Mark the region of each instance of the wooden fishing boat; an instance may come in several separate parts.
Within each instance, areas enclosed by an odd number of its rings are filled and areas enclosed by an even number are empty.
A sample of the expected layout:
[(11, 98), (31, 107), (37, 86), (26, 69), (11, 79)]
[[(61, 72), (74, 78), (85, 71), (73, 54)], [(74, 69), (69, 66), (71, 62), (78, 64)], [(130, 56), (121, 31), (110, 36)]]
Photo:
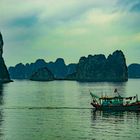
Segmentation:
[(91, 95), (93, 100), (92, 100), (91, 104), (94, 108), (94, 110), (110, 111), (140, 111), (140, 101), (138, 99), (138, 95), (129, 97), (124, 97), (120, 96), (119, 93), (117, 91), (117, 89), (115, 89), (115, 93), (116, 91), (118, 94), (118, 95), (113, 97), (104, 96), (100, 97), (99, 97), (94, 94), (90, 92), (90, 96)]

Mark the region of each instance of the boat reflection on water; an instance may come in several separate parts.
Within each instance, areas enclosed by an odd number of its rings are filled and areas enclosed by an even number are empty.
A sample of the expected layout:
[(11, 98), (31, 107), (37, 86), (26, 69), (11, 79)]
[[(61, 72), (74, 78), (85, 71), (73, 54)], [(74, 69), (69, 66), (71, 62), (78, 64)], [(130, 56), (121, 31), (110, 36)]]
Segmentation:
[[(139, 135), (140, 128), (139, 130), (140, 120), (140, 112), (127, 112), (129, 111), (123, 112), (114, 112), (96, 111), (96, 112), (92, 110), (91, 113), (91, 120), (92, 124), (91, 126), (94, 132), (93, 132), (96, 137), (95, 136), (95, 140), (97, 138), (106, 139), (108, 136), (111, 139), (119, 139), (123, 138), (123, 140), (134, 139), (140, 139), (140, 133)], [(97, 131), (94, 131), (95, 130)]]
[(133, 112), (135, 111), (131, 112), (127, 111), (123, 112), (120, 112), (116, 111), (118, 112), (106, 111), (95, 111), (93, 110), (91, 111), (92, 115), (92, 120), (97, 120), (99, 117), (100, 119), (103, 118), (101, 119), (105, 118), (109, 118), (113, 119), (114, 117), (115, 120), (119, 119), (117, 120), (121, 120), (121, 119), (125, 121), (127, 119), (131, 119), (129, 118), (133, 119), (132, 118), (138, 121), (140, 120), (140, 112)]

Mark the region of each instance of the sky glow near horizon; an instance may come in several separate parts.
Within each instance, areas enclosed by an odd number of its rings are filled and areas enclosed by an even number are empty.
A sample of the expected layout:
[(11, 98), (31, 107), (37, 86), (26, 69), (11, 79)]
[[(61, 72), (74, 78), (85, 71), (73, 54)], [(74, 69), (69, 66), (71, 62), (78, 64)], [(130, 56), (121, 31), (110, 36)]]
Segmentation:
[(77, 63), (81, 56), (87, 56), (90, 54), (104, 54), (107, 56), (111, 53), (116, 50), (122, 50), (124, 53), (128, 64), (133, 63), (140, 63), (140, 0), (73, 0), (69, 1), (63, 0), (28, 0), (24, 1), (14, 0), (0, 0), (0, 30), (2, 33), (4, 41), (4, 58), (7, 66), (12, 66), (20, 62), (25, 63), (30, 63), (35, 61), (36, 59), (41, 58), (48, 62), (50, 61), (54, 61), (58, 58), (64, 58), (66, 63)]

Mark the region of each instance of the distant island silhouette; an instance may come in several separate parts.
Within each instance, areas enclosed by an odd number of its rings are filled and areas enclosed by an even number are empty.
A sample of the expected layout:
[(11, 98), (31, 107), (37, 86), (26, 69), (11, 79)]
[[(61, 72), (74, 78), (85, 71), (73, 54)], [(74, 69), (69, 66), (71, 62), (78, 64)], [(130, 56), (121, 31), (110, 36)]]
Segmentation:
[(128, 68), (128, 74), (129, 78), (140, 78), (140, 64), (132, 63), (134, 64), (129, 65)]
[(28, 63), (24, 65), (25, 64), (20, 63), (13, 67), (9, 67), (9, 72), (12, 79), (28, 79), (37, 81), (41, 81), (62, 80), (74, 80), (84, 82), (99, 82), (103, 81), (116, 82), (124, 82), (128, 80), (128, 69), (127, 69), (125, 56), (121, 50), (117, 50), (111, 54), (106, 58), (105, 55), (101, 54), (97, 55), (90, 55), (87, 57), (81, 57), (79, 60), (78, 64), (72, 64), (66, 65), (64, 60), (63, 58), (59, 58), (54, 62), (46, 62), (42, 59), (38, 59), (35, 63), (28, 64)]
[(36, 60), (36, 62), (29, 64), (28, 63), (24, 65), (25, 64), (20, 63), (18, 64), (14, 67), (9, 67), (9, 72), (12, 79), (32, 79), (34, 74), (35, 73), (39, 70), (40, 73), (41, 69), (44, 71), (44, 68), (49, 69), (45, 72), (50, 71), (53, 75), (54, 79), (63, 79), (68, 75), (73, 73), (76, 72), (76, 68), (77, 64), (72, 64), (66, 65), (63, 59), (62, 58), (58, 58), (55, 62), (48, 62), (48, 63), (46, 62), (42, 59), (40, 59)]

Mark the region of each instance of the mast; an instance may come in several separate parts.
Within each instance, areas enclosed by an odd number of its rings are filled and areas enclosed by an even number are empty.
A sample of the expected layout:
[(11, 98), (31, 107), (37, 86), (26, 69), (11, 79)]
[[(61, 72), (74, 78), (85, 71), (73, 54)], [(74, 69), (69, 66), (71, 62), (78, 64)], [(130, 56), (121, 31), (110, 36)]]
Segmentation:
[(136, 94), (136, 102), (138, 102), (138, 94)]

